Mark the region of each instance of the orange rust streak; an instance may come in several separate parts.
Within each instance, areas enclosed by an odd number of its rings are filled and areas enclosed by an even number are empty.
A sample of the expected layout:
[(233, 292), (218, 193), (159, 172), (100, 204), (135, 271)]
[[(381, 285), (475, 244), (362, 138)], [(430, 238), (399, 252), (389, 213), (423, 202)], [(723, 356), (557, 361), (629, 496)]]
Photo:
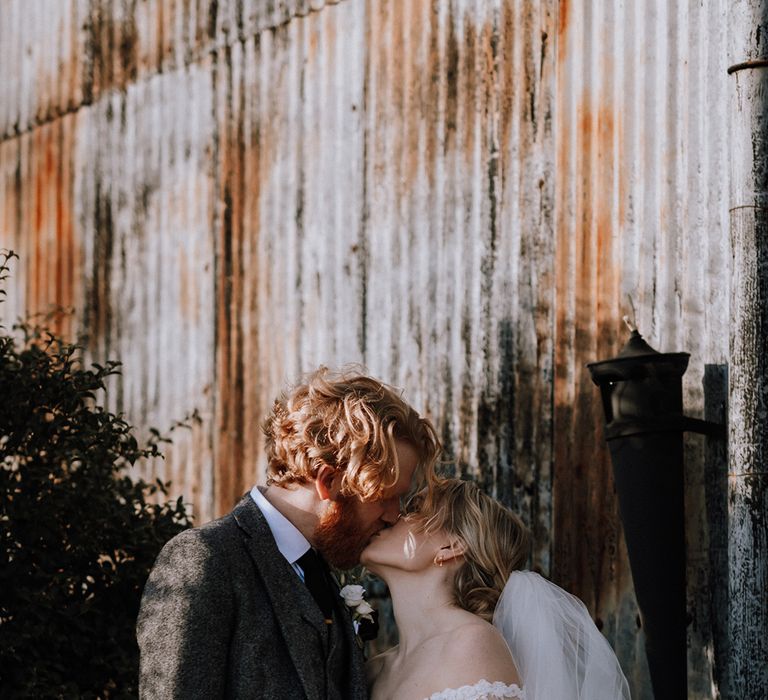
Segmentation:
[[(217, 515), (229, 511), (242, 489), (242, 471), (244, 459), (243, 397), (244, 393), (242, 316), (243, 310), (243, 190), (244, 186), (242, 129), (244, 116), (241, 111), (238, 92), (233, 89), (230, 101), (224, 105), (222, 140), (220, 147), (225, 210), (220, 233), (218, 256), (221, 261), (221, 276), (218, 282), (219, 325), (217, 329), (219, 400), (218, 404), (220, 444), (216, 462), (217, 467), (215, 500)], [(228, 54), (222, 66), (223, 80), (232, 81), (231, 58)]]
[(243, 334), (243, 356), (248, 359), (245, 364), (243, 397), (244, 453), (244, 462), (240, 469), (241, 483), (245, 489), (256, 481), (255, 469), (262, 446), (262, 434), (258, 427), (267, 407), (262, 404), (264, 391), (261, 380), (262, 372), (257, 359), (260, 355), (259, 328), (259, 296), (257, 290), (260, 274), (271, 265), (269, 259), (262, 260), (259, 251), (260, 228), (261, 164), (259, 129), (253, 123), (252, 118), (245, 121), (244, 130), (246, 134), (243, 171), (247, 186), (244, 192), (244, 232), (244, 261), (246, 272), (241, 314), (246, 318)]
[(64, 143), (63, 152), (67, 155), (62, 161), (61, 201), (62, 205), (58, 221), (61, 227), (62, 248), (66, 251), (64, 285), (62, 292), (63, 298), (67, 299), (67, 304), (76, 307), (78, 301), (81, 297), (80, 291), (76, 286), (80, 280), (80, 259), (77, 240), (75, 236), (73, 223), (74, 185), (71, 178), (75, 147), (75, 134), (77, 123), (77, 115), (70, 115), (62, 120), (62, 129), (64, 137)]
[(596, 176), (596, 187), (600, 195), (597, 199), (599, 205), (596, 216), (597, 256), (596, 264), (598, 272), (597, 278), (598, 288), (597, 292), (598, 300), (597, 316), (598, 324), (604, 324), (606, 332), (598, 335), (598, 352), (603, 353), (613, 353), (618, 350), (617, 341), (621, 315), (619, 301), (620, 271), (614, 246), (614, 224), (611, 207), (613, 201), (614, 159), (614, 116), (612, 106), (601, 105), (597, 117), (597, 134), (598, 168)]
[(408, 197), (406, 186), (408, 176), (407, 169), (407, 137), (410, 124), (410, 115), (407, 110), (408, 100), (408, 76), (413, 68), (410, 64), (413, 55), (408, 53), (405, 39), (408, 23), (405, 14), (405, 1), (394, 2), (392, 15), (389, 19), (389, 32), (391, 40), (390, 52), (387, 56), (387, 80), (390, 84), (391, 92), (388, 101), (392, 107), (390, 119), (395, 128), (389, 127), (394, 136), (390, 152), (396, 154), (395, 158), (396, 186), (399, 198)]
[[(31, 243), (24, 263), (27, 271), (26, 314), (49, 313), (53, 307), (72, 307), (75, 295), (72, 282), (76, 261), (71, 208), (73, 193), (68, 173), (73, 155), (72, 142), (72, 127), (75, 117), (65, 117), (39, 127), (27, 138), (27, 148), (23, 149), (23, 160), (21, 188), (17, 195), (25, 204), (30, 226), (26, 231), (23, 220), (17, 235), (26, 237)], [(53, 331), (60, 335), (68, 336), (71, 330), (71, 318), (56, 313), (48, 323)]]
[[(404, 115), (404, 125), (407, 132), (406, 136), (407, 162), (404, 175), (410, 183), (416, 181), (419, 175), (420, 155), (420, 124), (424, 117), (421, 102), (421, 98), (423, 90), (424, 76), (422, 66), (414, 65), (407, 71), (409, 78), (408, 82), (405, 86), (407, 93), (406, 99), (407, 111)], [(410, 54), (414, 57), (413, 64), (417, 63), (415, 59), (419, 52), (419, 47), (423, 42), (423, 24), (421, 18), (412, 17), (408, 27), (409, 31), (408, 43), (410, 47)], [(427, 114), (430, 126), (434, 128), (436, 114)], [(416, 3), (415, 8), (424, 8), (422, 4)]]
[(476, 28), (468, 16), (465, 20), (464, 32), (463, 59), (460, 75), (459, 95), (463, 96), (461, 108), (464, 131), (463, 136), (463, 153), (467, 166), (471, 166), (474, 158), (475, 138), (475, 121), (477, 117), (475, 109), (477, 87), (476, 82), (476, 59), (478, 38)]
[[(62, 172), (65, 166), (63, 158), (60, 158), (56, 173), (55, 206), (56, 235), (58, 243), (58, 249), (56, 259), (55, 295), (62, 306), (69, 307), (72, 300), (66, 298), (69, 291), (69, 285), (65, 285), (65, 269), (69, 262), (68, 253), (64, 236), (64, 205), (63, 180)], [(59, 120), (57, 124), (59, 152), (62, 156), (62, 124)], [(62, 317), (58, 331), (60, 335), (64, 335), (64, 327), (66, 319)]]
[[(369, 21), (367, 51), (376, 83), (376, 123), (402, 125), (391, 129), (392, 138), (389, 143), (377, 138), (376, 143), (387, 152), (374, 154), (375, 161), (391, 162), (393, 153), (398, 155), (399, 170), (396, 175), (399, 191), (407, 194), (424, 169), (432, 180), (440, 146), (437, 140), (441, 106), (444, 110), (445, 148), (448, 152), (455, 147), (457, 133), (461, 129), (462, 152), (467, 166), (473, 164), (477, 137), (477, 120), (491, 113), (490, 103), (494, 98), (498, 85), (496, 58), (492, 44), (494, 31), (492, 21), (476, 27), (469, 13), (462, 17), (447, 16), (444, 20), (447, 26), (441, 30), (439, 0), (432, 0), (429, 6), (419, 3), (412, 5), (398, 1), (378, 4), (376, 13)], [(505, 75), (508, 88), (500, 98), (510, 104), (508, 96), (512, 94), (514, 76)], [(462, 22), (463, 39), (459, 43), (455, 22)], [(511, 22), (513, 9), (506, 9), (510, 35), (514, 32)], [(420, 142), (423, 137), (426, 142), (423, 150), (426, 162), (422, 163)], [(445, 91), (445, 104), (440, 106), (441, 86)], [(502, 60), (505, 72), (512, 62)], [(490, 139), (483, 133), (483, 145)], [(428, 26), (428, 36), (424, 36), (424, 26)], [(509, 128), (504, 131), (507, 145)], [(489, 124), (482, 122), (483, 131)], [(507, 120), (512, 116), (508, 108)]]
[(440, 80), (444, 65), (441, 59), (441, 51), (439, 41), (439, 11), (438, 0), (432, 0), (429, 9), (429, 36), (427, 44), (427, 62), (423, 70), (414, 71), (415, 74), (423, 76), (419, 89), (422, 119), (426, 122), (425, 137), (426, 137), (425, 152), (427, 174), (432, 182), (438, 153), (437, 130), (434, 115), (439, 114)]
[(27, 312), (38, 313), (43, 311), (42, 305), (49, 303), (42, 291), (46, 261), (42, 239), (43, 226), (46, 218), (44, 208), (45, 199), (44, 194), (47, 187), (45, 168), (41, 166), (41, 155), (45, 147), (44, 141), (45, 127), (33, 131), (30, 159), (32, 164), (33, 182), (32, 210), (33, 222), (32, 234), (34, 241), (33, 274), (29, 276), (32, 283), (29, 289)]
[[(561, 136), (557, 159), (558, 195), (561, 199), (557, 227), (556, 290), (557, 306), (554, 443), (556, 480), (554, 486), (555, 520), (555, 577), (578, 594), (595, 614), (614, 604), (617, 588), (626, 586), (628, 566), (622, 543), (616, 501), (613, 494), (611, 469), (601, 427), (603, 419), (598, 396), (583, 365), (614, 354), (619, 320), (617, 301), (620, 271), (616, 267), (611, 215), (614, 139), (614, 120), (611, 106), (602, 105), (593, 113), (588, 93), (581, 99), (574, 131), (569, 131), (566, 121), (560, 121)], [(569, 177), (577, 183), (575, 191), (568, 191)], [(572, 313), (569, 309), (570, 299), (576, 300)], [(571, 207), (573, 219), (563, 216)], [(575, 139), (576, 163), (571, 147)]]
[[(563, 43), (568, 33), (569, 26), (570, 0), (560, 0), (558, 7), (558, 33), (561, 41)], [(563, 50), (565, 48), (564, 44), (560, 46)]]
[(510, 140), (512, 129), (512, 122), (515, 115), (514, 106), (514, 99), (517, 81), (514, 70), (515, 4), (515, 0), (509, 0), (504, 4), (500, 29), (500, 42), (501, 50), (498, 58), (501, 75), (499, 79), (500, 93), (499, 97), (500, 125), (500, 155), (504, 164), (510, 152)]

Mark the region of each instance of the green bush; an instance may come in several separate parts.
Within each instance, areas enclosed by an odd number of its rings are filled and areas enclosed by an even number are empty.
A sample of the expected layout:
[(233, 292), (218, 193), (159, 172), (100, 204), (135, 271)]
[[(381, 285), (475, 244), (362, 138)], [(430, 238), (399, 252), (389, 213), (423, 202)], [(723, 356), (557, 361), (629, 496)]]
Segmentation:
[[(141, 448), (124, 418), (106, 411), (96, 400), (106, 378), (118, 371), (118, 362), (84, 368), (78, 347), (63, 342), (38, 327), (22, 324), (15, 327), (24, 340), (15, 340), (0, 326), (0, 698), (119, 698), (137, 696), (138, 660), (135, 626), (142, 588), (159, 550), (168, 539), (191, 525), (182, 500), (157, 505), (155, 494), (167, 495), (167, 484), (133, 481), (124, 471), (137, 460), (158, 455), (159, 434), (146, 446)], [(0, 251), (0, 295), (13, 253)]]

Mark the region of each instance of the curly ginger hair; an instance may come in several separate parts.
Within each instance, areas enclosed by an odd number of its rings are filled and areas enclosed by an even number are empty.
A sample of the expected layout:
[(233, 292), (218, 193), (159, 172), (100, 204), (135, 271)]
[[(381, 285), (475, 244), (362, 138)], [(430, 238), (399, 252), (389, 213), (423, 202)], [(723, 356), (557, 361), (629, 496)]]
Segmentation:
[(342, 472), (341, 495), (356, 496), (363, 501), (373, 501), (381, 499), (385, 490), (397, 482), (400, 473), (395, 446), (398, 440), (408, 442), (418, 453), (417, 482), (431, 483), (434, 478), (434, 466), (440, 450), (439, 440), (431, 423), (407, 404), (396, 390), (356, 369), (334, 372), (325, 367), (321, 367), (278, 398), (262, 425), (266, 440), (269, 483), (283, 486), (308, 483), (316, 478), (320, 468), (325, 465)]

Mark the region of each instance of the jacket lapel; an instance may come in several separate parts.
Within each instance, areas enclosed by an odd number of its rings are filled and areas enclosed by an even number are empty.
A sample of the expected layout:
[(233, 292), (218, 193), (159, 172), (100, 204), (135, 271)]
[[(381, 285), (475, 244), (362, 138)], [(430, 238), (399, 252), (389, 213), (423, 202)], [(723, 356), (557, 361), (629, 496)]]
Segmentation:
[(243, 533), (247, 549), (265, 585), (294, 665), (309, 700), (321, 700), (325, 694), (325, 660), (318, 650), (323, 648), (324, 623), (320, 612), (306, 587), (302, 585), (296, 573), (278, 550), (266, 520), (250, 495), (246, 495), (234, 510), (233, 515)]

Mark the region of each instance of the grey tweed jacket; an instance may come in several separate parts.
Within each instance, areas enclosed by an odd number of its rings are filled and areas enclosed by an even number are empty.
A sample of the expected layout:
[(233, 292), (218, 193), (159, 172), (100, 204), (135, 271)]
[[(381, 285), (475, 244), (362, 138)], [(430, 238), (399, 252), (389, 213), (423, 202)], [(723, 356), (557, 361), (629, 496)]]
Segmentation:
[[(150, 699), (214, 700), (218, 698), (279, 700), (326, 700), (329, 692), (327, 683), (329, 635), (320, 612), (307, 589), (278, 550), (266, 520), (248, 494), (231, 513), (202, 527), (184, 531), (167, 543), (159, 555), (144, 590), (136, 631), (141, 654), (140, 697)], [(348, 698), (355, 700), (367, 698), (362, 653), (356, 643), (350, 614), (339, 596), (335, 615), (349, 651), (347, 676)]]

